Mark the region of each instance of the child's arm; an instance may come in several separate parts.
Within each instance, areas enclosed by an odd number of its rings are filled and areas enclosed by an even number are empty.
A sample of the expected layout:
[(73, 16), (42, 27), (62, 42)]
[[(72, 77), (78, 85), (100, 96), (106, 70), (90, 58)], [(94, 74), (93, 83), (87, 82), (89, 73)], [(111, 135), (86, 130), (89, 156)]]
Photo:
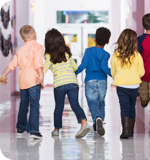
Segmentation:
[(114, 79), (116, 72), (115, 61), (114, 56), (112, 56), (111, 61), (111, 74), (113, 79)]
[(43, 68), (43, 62), (44, 54), (44, 50), (43, 46), (39, 46), (41, 47), (39, 48), (38, 49), (36, 52), (34, 63), (34, 66), (37, 71), (39, 75), (39, 76), (36, 81), (36, 83), (37, 85), (42, 83), (44, 79)]
[[(13, 59), (9, 64), (8, 66), (5, 70), (2, 76), (3, 77), (5, 77), (18, 66), (18, 55), (16, 54)], [(3, 85), (7, 83), (2, 83)]]
[(43, 68), (41, 67), (37, 69), (39, 76), (37, 79), (37, 83), (36, 81), (37, 85), (42, 83), (44, 79)]
[(138, 37), (138, 51), (141, 55), (143, 49), (141, 44), (140, 37)]
[(78, 69), (75, 73), (76, 75), (83, 71), (86, 67), (87, 69), (88, 61), (88, 54), (86, 49), (85, 52), (85, 53), (82, 60), (81, 64), (78, 68)]
[(12, 70), (8, 67), (7, 67), (4, 72), (2, 76), (2, 77), (6, 77)]
[(77, 71), (78, 67), (78, 66), (74, 60), (72, 58), (72, 56), (70, 59), (72, 67), (75, 73)]
[(143, 60), (140, 54), (138, 53), (139, 54), (139, 58), (138, 71), (140, 78), (144, 76), (145, 72), (143, 61)]
[(46, 55), (44, 66), (43, 72), (44, 74), (45, 75), (47, 71), (51, 68), (52, 62), (50, 60), (50, 56), (51, 55), (47, 54)]
[(108, 66), (108, 61), (110, 57), (110, 56), (111, 55), (107, 54), (103, 56), (101, 63), (101, 68), (103, 71), (105, 73), (110, 76), (111, 76), (110, 69)]

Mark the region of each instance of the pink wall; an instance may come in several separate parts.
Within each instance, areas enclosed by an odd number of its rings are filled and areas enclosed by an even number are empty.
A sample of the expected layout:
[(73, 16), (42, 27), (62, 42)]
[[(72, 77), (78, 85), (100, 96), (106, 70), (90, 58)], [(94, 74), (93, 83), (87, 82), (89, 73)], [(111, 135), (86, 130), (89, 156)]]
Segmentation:
[[(11, 72), (11, 94), (15, 93), (16, 89), (16, 71), (12, 71), (14, 72)], [(12, 1), (13, 5), (13, 14), (16, 15), (16, 0), (14, 0)], [(16, 36), (16, 25), (13, 31), (13, 36), (14, 34), (13, 38), (13, 42), (15, 42)], [(12, 55), (11, 59), (13, 59), (13, 56), (15, 55)], [(16, 51), (16, 50), (15, 49), (15, 51)], [(15, 54), (15, 53), (14, 52), (14, 54)]]
[(132, 8), (133, 8), (132, 17), (133, 25), (133, 29), (137, 31), (138, 35), (139, 35), (143, 34), (144, 30), (143, 29), (142, 22), (142, 18), (144, 14), (144, 8), (145, 10), (144, 6), (145, 8), (144, 4), (145, 4), (143, 0), (133, 0), (132, 5), (133, 5)]
[[(10, 100), (11, 96), (11, 93), (15, 91), (15, 87), (14, 89), (15, 83), (15, 72), (11, 73), (13, 74), (8, 75), (8, 77), (9, 81), (7, 85), (4, 86), (0, 85), (0, 103), (5, 101)], [(11, 35), (12, 41), (13, 43), (14, 36), (13, 38), (14, 33), (14, 29), (11, 24), (11, 21), (8, 22), (8, 26), (6, 29), (4, 26), (2, 22), (3, 21), (0, 21), (1, 37), (2, 35), (3, 39), (7, 40), (9, 36), (10, 35)], [(2, 55), (1, 45), (0, 47), (0, 75), (2, 74), (7, 66), (11, 60), (12, 59), (12, 55), (11, 51), (9, 51), (9, 55), (5, 57), (4, 56), (3, 54), (5, 54), (4, 51)], [(9, 5), (11, 6), (10, 9), (10, 18), (11, 20), (14, 14), (14, 4), (12, 4), (16, 1), (13, 0), (12, 3), (10, 2), (7, 3), (7, 7), (5, 4), (5, 8), (2, 8), (6, 10), (7, 10)], [(2, 40), (1, 43), (3, 46)]]
[[(29, 24), (29, 0), (23, 0), (25, 1), (19, 0), (15, 0), (16, 2), (16, 29), (17, 45), (17, 51), (23, 44), (24, 46), (24, 43), (21, 38), (19, 31), (22, 26), (25, 25)], [(16, 84), (15, 89), (18, 93), (20, 91), (18, 81), (18, 74), (19, 70), (17, 66), (16, 70), (16, 74), (15, 78)]]
[[(0, 103), (5, 101), (10, 100), (11, 92), (11, 75), (8, 75), (9, 80), (8, 84), (4, 86), (0, 85)], [(7, 66), (7, 65), (10, 61), (11, 59), (11, 55), (8, 55), (10, 56), (6, 58), (2, 56), (1, 50), (0, 52), (0, 74), (2, 74), (4, 70)]]

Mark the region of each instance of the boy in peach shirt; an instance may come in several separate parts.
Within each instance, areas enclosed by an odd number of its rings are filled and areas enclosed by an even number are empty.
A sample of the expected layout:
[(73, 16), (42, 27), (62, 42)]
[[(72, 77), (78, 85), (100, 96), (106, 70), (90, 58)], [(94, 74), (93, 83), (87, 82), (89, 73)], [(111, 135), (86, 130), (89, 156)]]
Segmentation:
[[(19, 111), (18, 116), (18, 120), (16, 128), (17, 128), (17, 133), (18, 135), (22, 135), (24, 131), (27, 131), (27, 133), (30, 133), (30, 137), (35, 138), (42, 139), (42, 136), (39, 131), (39, 110), (40, 106), (39, 102), (40, 98), (41, 84), (43, 81), (44, 76), (43, 73), (43, 66), (44, 50), (43, 46), (37, 43), (36, 40), (36, 33), (33, 27), (29, 25), (24, 25), (20, 30), (20, 34), (22, 38), (22, 39), (25, 43), (17, 52), (12, 61), (11, 61), (1, 77), (5, 77), (18, 66), (19, 66), (19, 73), (18, 78), (20, 89), (21, 98)], [(28, 121), (27, 120), (27, 116), (29, 104), (30, 104), (30, 115)], [(39, 74), (38, 81), (37, 79), (37, 75)]]

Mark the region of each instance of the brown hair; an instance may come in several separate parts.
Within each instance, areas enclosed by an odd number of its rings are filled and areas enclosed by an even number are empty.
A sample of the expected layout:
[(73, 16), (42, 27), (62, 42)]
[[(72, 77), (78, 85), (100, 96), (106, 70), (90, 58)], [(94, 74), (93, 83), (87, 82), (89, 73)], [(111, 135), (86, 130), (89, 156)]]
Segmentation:
[(66, 44), (64, 39), (62, 35), (58, 30), (53, 28), (53, 29), (50, 30), (46, 33), (45, 38), (45, 54), (50, 54), (51, 58), (50, 59), (51, 62), (55, 64), (57, 63), (61, 63), (62, 61), (67, 62), (67, 60), (65, 54), (66, 52), (69, 56), (69, 59), (72, 55), (70, 49)]
[(137, 36), (136, 32), (130, 29), (126, 29), (124, 30), (123, 30), (118, 39), (116, 43), (117, 47), (116, 46), (115, 52), (117, 52), (120, 54), (116, 54), (117, 58), (121, 61), (121, 67), (127, 66), (127, 65), (131, 66), (132, 62), (131, 64), (131, 58), (132, 56), (132, 61), (135, 56), (135, 52), (137, 52)]
[(35, 33), (35, 31), (33, 27), (29, 25), (24, 25), (20, 30), (20, 34), (23, 40), (31, 40), (33, 37)]
[(111, 34), (110, 30), (104, 27), (101, 27), (97, 29), (96, 32), (95, 39), (96, 37), (96, 43), (101, 46), (103, 46), (108, 43), (110, 38)]
[(144, 15), (142, 19), (143, 26), (145, 30), (150, 30), (150, 13), (149, 13), (145, 15)]

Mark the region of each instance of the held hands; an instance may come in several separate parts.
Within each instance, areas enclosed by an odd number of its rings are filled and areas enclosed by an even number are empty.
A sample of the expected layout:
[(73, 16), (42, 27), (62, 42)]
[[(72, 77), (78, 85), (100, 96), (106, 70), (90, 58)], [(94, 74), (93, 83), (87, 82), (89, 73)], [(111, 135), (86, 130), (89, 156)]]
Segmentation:
[(45, 76), (39, 76), (36, 81), (37, 86), (38, 85), (43, 83), (44, 77)]
[(44, 79), (43, 68), (41, 67), (37, 69), (39, 75), (36, 81), (36, 83), (37, 85), (42, 84)]
[(6, 77), (0, 77), (0, 84), (5, 85), (8, 83), (8, 78)]

